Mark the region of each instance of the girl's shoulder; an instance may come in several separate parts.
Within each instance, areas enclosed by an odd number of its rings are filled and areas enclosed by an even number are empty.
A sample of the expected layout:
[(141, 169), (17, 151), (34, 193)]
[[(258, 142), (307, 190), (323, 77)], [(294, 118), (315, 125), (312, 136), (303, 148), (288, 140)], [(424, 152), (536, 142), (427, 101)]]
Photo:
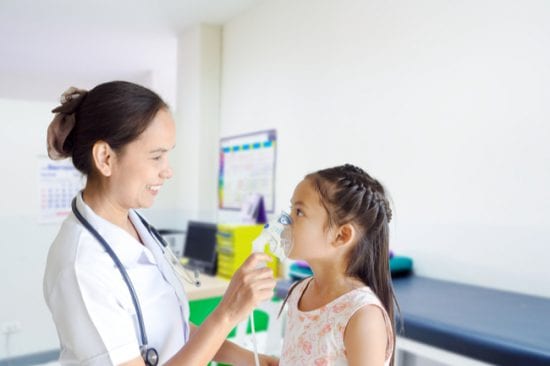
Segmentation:
[(353, 289), (327, 304), (331, 313), (338, 315), (346, 319), (350, 318), (360, 309), (368, 305), (374, 305), (378, 307), (383, 307), (380, 301), (374, 292), (367, 286), (357, 288)]
[(380, 300), (377, 295), (373, 292), (371, 288), (367, 286), (363, 286), (354, 289), (348, 292), (341, 297), (342, 301), (346, 301), (348, 302), (368, 304), (377, 305), (381, 306), (382, 304)]

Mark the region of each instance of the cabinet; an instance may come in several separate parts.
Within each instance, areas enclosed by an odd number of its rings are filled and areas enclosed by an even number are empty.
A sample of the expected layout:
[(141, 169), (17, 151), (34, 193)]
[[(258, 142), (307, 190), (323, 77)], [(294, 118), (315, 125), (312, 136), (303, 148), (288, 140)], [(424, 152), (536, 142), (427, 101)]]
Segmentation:
[[(240, 225), (218, 224), (217, 241), (218, 265), (217, 276), (230, 279), (234, 273), (248, 257), (252, 251), (252, 241), (257, 238), (263, 229), (263, 225)], [(268, 265), (273, 271), (274, 278), (278, 276), (278, 259), (272, 253), (268, 252), (272, 257), (272, 261)]]

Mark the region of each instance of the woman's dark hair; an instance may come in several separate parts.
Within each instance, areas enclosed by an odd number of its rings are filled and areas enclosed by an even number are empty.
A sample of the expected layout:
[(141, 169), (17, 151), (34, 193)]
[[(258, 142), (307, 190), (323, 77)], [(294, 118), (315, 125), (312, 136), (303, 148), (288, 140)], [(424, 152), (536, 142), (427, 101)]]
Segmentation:
[(121, 151), (129, 143), (135, 140), (149, 125), (159, 110), (168, 108), (167, 104), (154, 92), (142, 86), (128, 82), (120, 81), (113, 81), (98, 85), (81, 97), (79, 103), (74, 110), (75, 125), (63, 144), (63, 150), (70, 154), (74, 165), (78, 170), (87, 175), (93, 172), (92, 153), (92, 147), (98, 141), (106, 141), (114, 151)]

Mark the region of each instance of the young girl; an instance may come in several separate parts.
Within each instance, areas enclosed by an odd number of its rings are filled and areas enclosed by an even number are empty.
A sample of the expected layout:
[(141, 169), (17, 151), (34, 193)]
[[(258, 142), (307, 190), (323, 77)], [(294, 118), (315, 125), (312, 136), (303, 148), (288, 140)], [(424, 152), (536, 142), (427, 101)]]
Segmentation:
[(393, 313), (395, 298), (392, 288), (388, 259), (389, 222), (391, 218), (391, 211), (382, 185), (360, 168), (348, 164), (308, 174), (296, 187), (292, 199), (292, 247), (289, 258), (306, 260), (312, 269), (314, 275), (298, 283), (289, 291), (286, 330), (280, 365), (392, 365), (395, 339)]

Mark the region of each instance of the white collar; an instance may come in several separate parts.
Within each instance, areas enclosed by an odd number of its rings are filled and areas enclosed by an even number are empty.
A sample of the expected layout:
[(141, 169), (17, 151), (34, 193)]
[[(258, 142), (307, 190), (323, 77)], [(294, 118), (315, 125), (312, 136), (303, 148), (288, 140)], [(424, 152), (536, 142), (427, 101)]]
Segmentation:
[(76, 205), (79, 212), (106, 241), (122, 263), (126, 266), (133, 266), (136, 262), (145, 260), (156, 264), (155, 256), (153, 256), (150, 250), (154, 243), (150, 242), (151, 236), (135, 213), (131, 210), (129, 216), (140, 236), (146, 245), (143, 245), (123, 229), (98, 215), (83, 201), (82, 192), (76, 195)]
[(129, 267), (145, 261), (155, 264), (159, 268), (165, 279), (169, 281), (176, 292), (180, 303), (185, 304), (187, 302), (183, 285), (168, 263), (164, 258), (164, 252), (158, 239), (145, 226), (138, 215), (134, 210), (129, 210), (129, 217), (143, 242), (143, 245), (128, 233), (121, 228), (96, 214), (82, 199), (82, 191), (76, 197), (76, 205), (79, 212), (107, 242), (111, 248), (125, 267)]

